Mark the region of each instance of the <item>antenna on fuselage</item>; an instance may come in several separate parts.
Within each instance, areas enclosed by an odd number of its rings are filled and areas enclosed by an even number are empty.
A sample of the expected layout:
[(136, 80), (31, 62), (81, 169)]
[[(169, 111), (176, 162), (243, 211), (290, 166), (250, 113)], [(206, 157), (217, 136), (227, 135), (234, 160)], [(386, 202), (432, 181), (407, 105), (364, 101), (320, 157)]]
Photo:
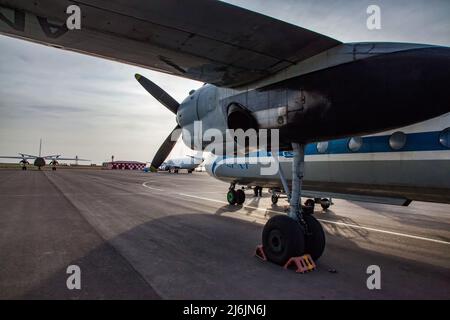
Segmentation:
[(39, 153), (39, 157), (41, 157), (41, 153), (42, 143), (42, 137), (40, 140)]

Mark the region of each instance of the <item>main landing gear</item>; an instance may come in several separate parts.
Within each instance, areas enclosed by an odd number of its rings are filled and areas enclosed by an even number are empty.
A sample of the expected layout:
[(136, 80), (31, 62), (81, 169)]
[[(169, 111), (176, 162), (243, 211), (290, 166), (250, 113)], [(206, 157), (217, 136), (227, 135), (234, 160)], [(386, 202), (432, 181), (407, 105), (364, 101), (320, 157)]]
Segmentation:
[(268, 260), (280, 265), (284, 265), (291, 257), (297, 257), (306, 254), (310, 254), (313, 260), (317, 260), (323, 253), (325, 246), (325, 235), (321, 225), (311, 214), (304, 214), (300, 203), (302, 182), (304, 170), (304, 146), (297, 143), (292, 144), (294, 154), (292, 175), (292, 193), (289, 192), (288, 185), (279, 166), (280, 175), (286, 194), (290, 196), (290, 210), (287, 216), (283, 215), (277, 215), (269, 219), (263, 229), (262, 238), (264, 252)]
[(230, 205), (236, 205), (234, 204), (242, 205), (245, 201), (245, 192), (241, 189), (239, 189), (235, 190), (235, 185), (236, 184), (232, 183), (227, 194), (227, 200)]
[[(317, 203), (321, 205), (322, 209), (325, 210), (329, 209), (332, 203), (331, 198), (330, 199), (326, 198), (318, 198), (316, 199), (307, 199), (303, 205), (307, 208), (311, 208), (313, 213), (314, 212), (314, 208)], [(274, 190), (272, 192), (271, 199), (273, 205), (277, 204), (280, 197), (280, 193)]]
[(178, 174), (179, 173), (179, 169), (178, 169), (174, 167), (170, 167), (169, 169), (169, 173), (173, 173)]

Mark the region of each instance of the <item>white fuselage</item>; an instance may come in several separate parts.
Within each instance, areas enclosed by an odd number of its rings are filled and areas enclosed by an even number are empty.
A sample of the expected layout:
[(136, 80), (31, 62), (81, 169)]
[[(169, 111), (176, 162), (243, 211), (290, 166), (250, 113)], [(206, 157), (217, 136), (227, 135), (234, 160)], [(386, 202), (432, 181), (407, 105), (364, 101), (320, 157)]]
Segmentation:
[[(352, 188), (361, 189), (384, 190), (388, 192), (392, 189), (396, 192), (401, 189), (403, 193), (421, 193), (434, 191), (441, 194), (436, 201), (448, 202), (450, 195), (450, 112), (442, 116), (409, 126), (353, 139), (347, 138), (318, 143), (308, 144), (305, 150), (305, 185), (318, 189), (330, 189), (336, 190), (345, 189), (348, 193)], [(278, 172), (267, 175), (261, 173), (261, 168), (270, 164), (275, 165), (274, 160), (267, 152), (251, 153), (248, 158), (211, 157), (206, 164), (206, 171), (215, 178), (227, 182), (246, 185), (278, 188), (282, 187)], [(292, 152), (279, 152), (279, 161), (282, 172), (288, 181), (292, 178)]]
[(163, 170), (176, 169), (194, 170), (203, 161), (200, 159), (198, 159), (190, 157), (185, 157), (181, 158), (171, 159), (163, 163), (163, 165), (161, 166)]

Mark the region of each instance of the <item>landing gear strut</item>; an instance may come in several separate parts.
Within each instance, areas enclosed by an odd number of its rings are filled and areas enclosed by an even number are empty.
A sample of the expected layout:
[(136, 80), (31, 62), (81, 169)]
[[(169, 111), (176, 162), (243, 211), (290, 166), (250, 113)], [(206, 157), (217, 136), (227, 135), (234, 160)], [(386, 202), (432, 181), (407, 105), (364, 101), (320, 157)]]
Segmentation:
[(280, 166), (279, 172), (285, 191), (288, 196), (290, 203), (290, 209), (287, 216), (277, 215), (268, 220), (263, 230), (262, 239), (264, 251), (268, 259), (277, 264), (283, 265), (292, 257), (308, 254), (315, 260), (321, 256), (325, 247), (325, 236), (321, 225), (313, 216), (303, 213), (300, 201), (301, 197), (301, 190), (304, 171), (304, 154), (305, 146), (297, 143), (292, 143), (293, 151), (294, 154), (292, 176), (292, 193), (290, 193), (287, 184)]
[(260, 196), (258, 197), (262, 197), (262, 192), (263, 188), (258, 186), (255, 186), (254, 189), (254, 196), (256, 197)]

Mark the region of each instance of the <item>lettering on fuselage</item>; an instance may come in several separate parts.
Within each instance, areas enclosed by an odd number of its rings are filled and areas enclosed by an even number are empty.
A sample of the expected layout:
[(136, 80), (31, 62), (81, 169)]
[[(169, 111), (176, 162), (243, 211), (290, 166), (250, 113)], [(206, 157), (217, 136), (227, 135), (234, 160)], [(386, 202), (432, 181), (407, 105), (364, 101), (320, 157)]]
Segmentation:
[(247, 170), (249, 169), (249, 165), (248, 163), (244, 163), (242, 164), (226, 164), (226, 167), (233, 169), (238, 168), (236, 169)]

